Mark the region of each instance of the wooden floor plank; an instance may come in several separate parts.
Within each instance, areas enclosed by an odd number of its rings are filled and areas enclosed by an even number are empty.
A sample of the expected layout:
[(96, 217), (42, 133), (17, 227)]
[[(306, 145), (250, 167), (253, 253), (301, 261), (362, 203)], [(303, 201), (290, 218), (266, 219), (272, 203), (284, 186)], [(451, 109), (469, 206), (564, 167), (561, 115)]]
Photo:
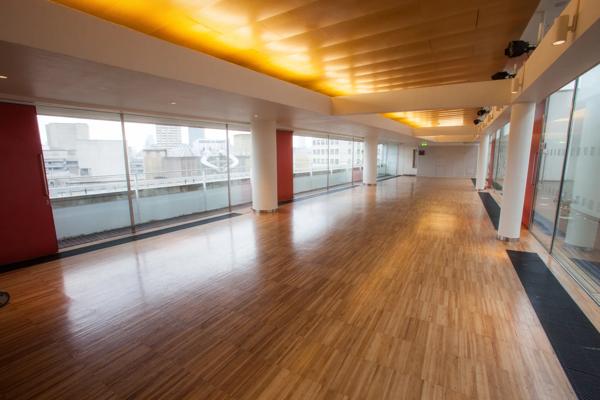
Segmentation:
[(375, 187), (360, 187), (285, 205), (276, 214), (242, 216), (50, 262), (0, 275), (0, 288), (11, 292), (12, 304), (0, 310), (0, 398), (55, 398), (326, 399), (573, 399), (574, 394), (505, 252), (507, 245), (496, 240), (494, 228), (469, 180), (402, 177), (381, 182)]

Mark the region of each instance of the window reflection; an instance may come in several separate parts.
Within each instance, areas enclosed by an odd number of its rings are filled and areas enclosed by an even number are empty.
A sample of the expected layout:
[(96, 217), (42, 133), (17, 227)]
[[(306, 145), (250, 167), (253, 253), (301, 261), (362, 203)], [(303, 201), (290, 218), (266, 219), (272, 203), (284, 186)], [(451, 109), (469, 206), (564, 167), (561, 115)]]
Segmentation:
[(558, 206), (561, 180), (566, 153), (569, 124), (573, 96), (575, 84), (572, 82), (549, 97), (546, 107), (546, 117), (537, 170), (537, 176), (536, 189), (532, 219), (531, 231), (545, 247), (549, 250), (554, 232), (554, 223)]
[(397, 144), (389, 143), (384, 143), (382, 144), (378, 144), (377, 149), (377, 177), (381, 178), (398, 175), (399, 148)]
[(600, 245), (598, 232), (600, 224), (600, 187), (598, 177), (600, 169), (600, 65), (578, 78), (577, 84), (564, 177), (563, 189), (561, 194), (558, 224), (553, 251), (559, 259), (567, 265), (571, 273), (590, 294), (600, 304)]
[(494, 165), (493, 186), (497, 191), (502, 192), (504, 181), (504, 177), (506, 169), (508, 150), (508, 140), (510, 128), (510, 124), (507, 124), (496, 133)]

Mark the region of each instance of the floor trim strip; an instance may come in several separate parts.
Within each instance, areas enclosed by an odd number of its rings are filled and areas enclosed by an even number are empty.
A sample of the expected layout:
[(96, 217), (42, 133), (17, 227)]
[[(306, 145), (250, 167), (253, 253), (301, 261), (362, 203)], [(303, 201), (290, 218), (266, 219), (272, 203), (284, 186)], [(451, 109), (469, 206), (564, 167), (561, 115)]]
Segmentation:
[(569, 380), (579, 399), (586, 400), (597, 399), (600, 394), (600, 334), (558, 281), (542, 260), (536, 253), (507, 250), (508, 255), (550, 342)]

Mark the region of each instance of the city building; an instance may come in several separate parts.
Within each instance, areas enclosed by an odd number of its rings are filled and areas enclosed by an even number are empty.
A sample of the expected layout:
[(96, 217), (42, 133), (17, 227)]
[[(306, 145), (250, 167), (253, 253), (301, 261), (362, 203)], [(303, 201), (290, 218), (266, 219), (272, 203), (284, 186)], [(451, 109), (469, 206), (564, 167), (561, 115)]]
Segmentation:
[(156, 127), (156, 147), (163, 148), (170, 148), (175, 147), (182, 144), (182, 136), (181, 127), (177, 126), (170, 126), (160, 125)]
[(0, 15), (0, 179), (4, 189), (0, 201), (0, 399), (497, 399), (600, 399), (600, 33), (600, 0), (527, 0), (217, 1), (3, 0)]

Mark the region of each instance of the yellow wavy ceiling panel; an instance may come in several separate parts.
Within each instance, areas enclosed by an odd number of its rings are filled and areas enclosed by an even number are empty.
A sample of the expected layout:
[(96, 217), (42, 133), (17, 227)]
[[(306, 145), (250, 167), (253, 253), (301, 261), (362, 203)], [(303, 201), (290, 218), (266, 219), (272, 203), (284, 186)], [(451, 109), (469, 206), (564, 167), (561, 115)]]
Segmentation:
[(473, 123), (473, 120), (477, 118), (477, 109), (447, 109), (445, 110), (429, 110), (406, 112), (395, 112), (382, 114), (384, 117), (392, 119), (415, 128), (444, 127), (449, 127), (462, 126)]
[(323, 0), (319, 1), (297, 0), (56, 0), (56, 2), (173, 43), (197, 50), (328, 95), (346, 95), (489, 79), (491, 74), (501, 69), (505, 62), (503, 49), (508, 41), (519, 37), (537, 5), (538, 0)]

